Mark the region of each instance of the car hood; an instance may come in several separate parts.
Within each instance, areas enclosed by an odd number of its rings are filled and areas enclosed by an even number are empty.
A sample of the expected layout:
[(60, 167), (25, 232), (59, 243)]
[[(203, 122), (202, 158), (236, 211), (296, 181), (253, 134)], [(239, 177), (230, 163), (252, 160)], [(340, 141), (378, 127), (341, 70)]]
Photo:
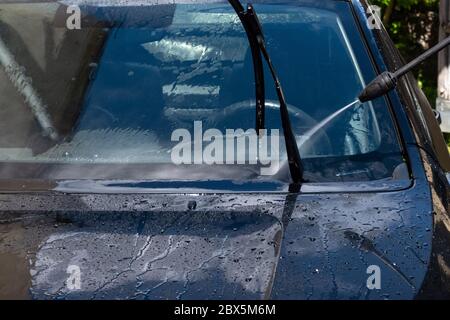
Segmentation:
[[(106, 195), (57, 195), (47, 196), (23, 195), (19, 197), (12, 195), (0, 195), (3, 240), (0, 243), (0, 256), (4, 262), (3, 273), (10, 264), (17, 281), (10, 285), (10, 290), (23, 286), (26, 297), (37, 299), (335, 299), (413, 299), (420, 288), (426, 274), (430, 257), (433, 220), (427, 192), (417, 192), (416, 187), (399, 192), (312, 195)], [(370, 288), (366, 285), (373, 280), (373, 266), (379, 269), (380, 288)], [(11, 208), (20, 204), (21, 209), (17, 212)], [(8, 295), (8, 283), (2, 293)]]

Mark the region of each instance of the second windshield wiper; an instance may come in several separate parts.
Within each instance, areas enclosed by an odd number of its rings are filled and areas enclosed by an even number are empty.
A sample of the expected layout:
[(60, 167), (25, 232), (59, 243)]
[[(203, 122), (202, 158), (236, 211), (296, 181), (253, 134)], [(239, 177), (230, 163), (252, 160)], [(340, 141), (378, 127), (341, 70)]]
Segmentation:
[(275, 85), (275, 87), (280, 105), (281, 122), (283, 129), (287, 154), (290, 173), (294, 184), (291, 190), (298, 191), (300, 185), (303, 181), (303, 176), (304, 170), (295, 137), (293, 133), (288, 111), (287, 105), (279, 79), (266, 47), (263, 31), (257, 15), (252, 5), (248, 3), (246, 11), (239, 0), (229, 0), (240, 19), (246, 32), (249, 41), (253, 59), (255, 73), (256, 93), (256, 129), (259, 134), (259, 129), (264, 129), (264, 111), (265, 101), (264, 78), (264, 74), (261, 56), (261, 52), (268, 65)]

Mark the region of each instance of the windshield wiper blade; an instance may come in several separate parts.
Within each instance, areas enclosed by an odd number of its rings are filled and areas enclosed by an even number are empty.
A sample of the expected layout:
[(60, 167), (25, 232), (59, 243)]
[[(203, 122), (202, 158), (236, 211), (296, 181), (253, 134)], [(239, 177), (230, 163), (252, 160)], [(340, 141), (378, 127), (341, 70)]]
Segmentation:
[(245, 10), (241, 4), (239, 0), (231, 0), (230, 3), (233, 7), (242, 23), (246, 32), (249, 42), (252, 56), (255, 81), (256, 110), (256, 131), (259, 136), (260, 130), (265, 128), (265, 88), (263, 68), (263, 64), (262, 60), (261, 53), (257, 39), (254, 34), (254, 31), (247, 17)]
[[(261, 25), (256, 12), (251, 4), (247, 4), (247, 10), (244, 9), (239, 0), (229, 0), (230, 4), (233, 6), (243, 25), (248, 37), (254, 60), (255, 72), (255, 81), (258, 73), (258, 77), (264, 78), (264, 74), (262, 62), (255, 61), (255, 56), (259, 56), (259, 60), (262, 54), (267, 63), (274, 82), (280, 105), (280, 112), (287, 154), (290, 173), (294, 184), (291, 189), (293, 191), (298, 191), (301, 183), (304, 182), (303, 178), (304, 170), (295, 136), (292, 129), (286, 101), (277, 73), (267, 50), (264, 36)], [(260, 106), (264, 116), (264, 106), (265, 100), (264, 89), (257, 89), (257, 118), (258, 116), (258, 101), (263, 103)], [(257, 54), (253, 51), (256, 43), (258, 52)], [(264, 88), (264, 82), (259, 80), (257, 86), (262, 84)], [(262, 97), (258, 96), (258, 92), (262, 93)], [(257, 126), (258, 128), (258, 119)]]

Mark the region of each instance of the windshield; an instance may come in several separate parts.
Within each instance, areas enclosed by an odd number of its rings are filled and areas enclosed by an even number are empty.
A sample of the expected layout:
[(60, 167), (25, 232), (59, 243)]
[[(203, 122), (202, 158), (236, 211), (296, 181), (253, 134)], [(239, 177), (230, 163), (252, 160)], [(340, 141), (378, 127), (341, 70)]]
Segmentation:
[[(61, 1), (41, 3), (0, 3), (0, 179), (39, 179), (178, 180), (289, 181), (278, 100), (269, 71), (265, 70), (266, 85), (265, 132), (257, 136), (255, 130), (255, 84), (252, 55), (243, 26), (228, 2), (178, 1), (159, 1), (157, 5), (150, 1)], [(393, 178), (397, 169), (405, 165), (389, 109), (383, 98), (362, 104), (355, 101), (359, 93), (375, 75), (348, 3), (335, 1), (278, 3), (254, 1), (254, 5), (262, 25), (268, 51), (280, 78), (308, 182), (368, 181)]]

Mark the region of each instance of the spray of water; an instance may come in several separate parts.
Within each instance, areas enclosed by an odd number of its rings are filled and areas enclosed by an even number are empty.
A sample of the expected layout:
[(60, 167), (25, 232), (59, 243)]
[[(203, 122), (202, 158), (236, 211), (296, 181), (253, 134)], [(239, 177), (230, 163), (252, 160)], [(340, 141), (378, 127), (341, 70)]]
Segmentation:
[(356, 100), (346, 105), (330, 115), (321, 121), (306, 132), (305, 133), (298, 142), (299, 147), (303, 145), (309, 138), (315, 134), (334, 119), (341, 114), (347, 110), (353, 107), (357, 107), (362, 104), (359, 99), (356, 99)]

